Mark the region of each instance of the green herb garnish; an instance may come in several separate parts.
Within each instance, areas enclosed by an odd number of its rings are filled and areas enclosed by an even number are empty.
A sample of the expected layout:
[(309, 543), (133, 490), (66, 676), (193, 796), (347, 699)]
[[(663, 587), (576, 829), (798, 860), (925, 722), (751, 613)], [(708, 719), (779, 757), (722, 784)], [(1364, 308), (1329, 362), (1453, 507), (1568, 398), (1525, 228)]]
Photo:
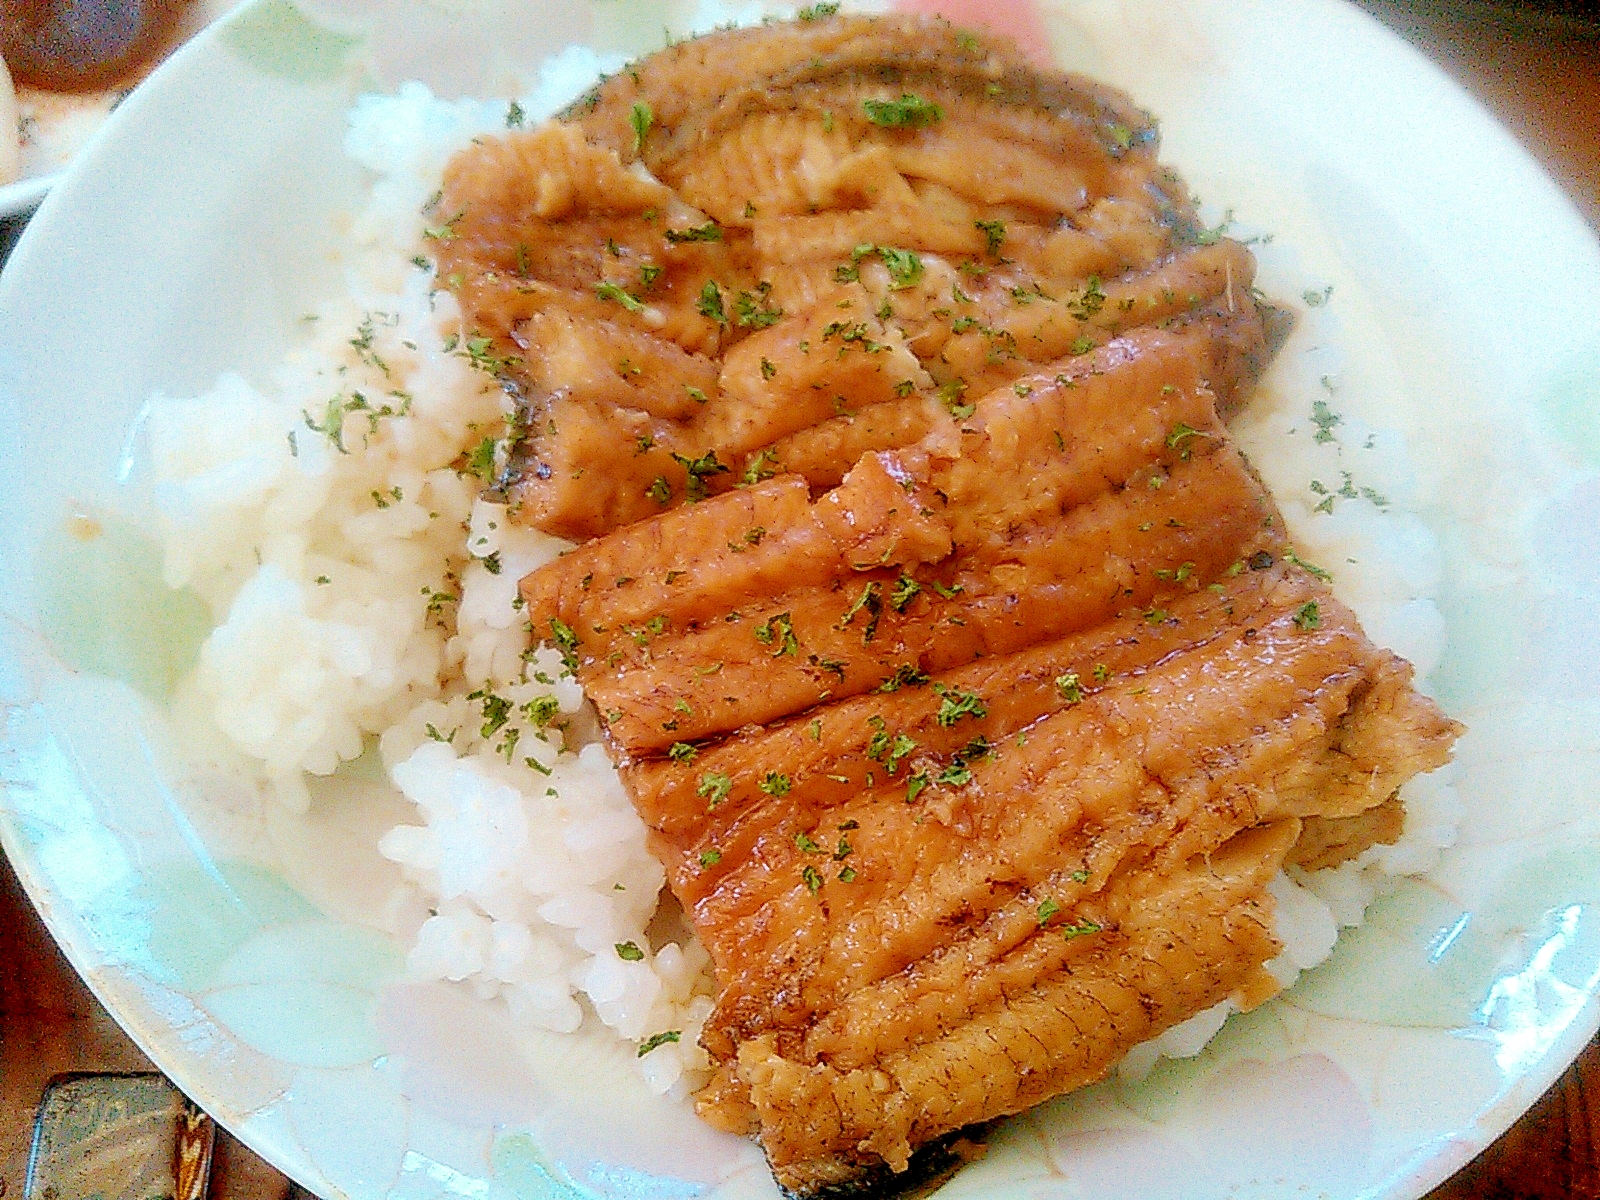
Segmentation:
[(648, 103), (641, 101), (633, 104), (629, 119), (634, 135), (633, 151), (636, 155), (641, 152), (644, 141), (653, 124), (654, 119), (652, 110)]
[(943, 111), (938, 104), (909, 93), (903, 93), (899, 100), (886, 101), (867, 99), (862, 102), (868, 120), (874, 124), (888, 128), (920, 128), (930, 126), (942, 119)]
[(668, 1030), (653, 1035), (640, 1044), (637, 1053), (637, 1057), (642, 1057), (663, 1045), (671, 1043), (678, 1043), (681, 1039), (681, 1030)]

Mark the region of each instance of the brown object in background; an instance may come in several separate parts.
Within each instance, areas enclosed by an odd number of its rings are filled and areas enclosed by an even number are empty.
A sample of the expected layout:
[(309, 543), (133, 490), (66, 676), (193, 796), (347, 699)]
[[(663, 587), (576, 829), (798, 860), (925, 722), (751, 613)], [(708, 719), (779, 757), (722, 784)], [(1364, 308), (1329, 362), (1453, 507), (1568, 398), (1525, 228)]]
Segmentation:
[(1428, 1194), (1425, 1200), (1594, 1200), (1600, 1193), (1600, 1040), (1596, 1038), (1544, 1096), (1501, 1137), (1453, 1177)]
[(193, 0), (0, 0), (0, 51), (17, 85), (58, 92), (82, 93), (130, 85), (176, 45), (183, 31), (184, 17)]
[(61, 1075), (89, 1070), (124, 1073), (150, 1072), (154, 1069), (77, 977), (29, 904), (8, 861), (0, 855), (0, 960), (7, 968), (0, 971), (0, 1185), (4, 1195), (21, 1194), (36, 1111), (48, 1081)]
[(50, 1083), (38, 1108), (24, 1200), (48, 1200), (91, 1196), (109, 1200), (204, 1200), (208, 1187), (216, 1126), (162, 1075), (155, 1073), (132, 1074), (77, 1074), (59, 1077)]
[[(1600, 230), (1600, 6), (1591, 0), (1530, 6), (1549, 11), (1528, 14), (1512, 4), (1478, 0), (1359, 0), (1362, 7), (1414, 46), (1481, 102), (1552, 176), (1590, 224)], [(1553, 21), (1558, 10), (1566, 17)]]

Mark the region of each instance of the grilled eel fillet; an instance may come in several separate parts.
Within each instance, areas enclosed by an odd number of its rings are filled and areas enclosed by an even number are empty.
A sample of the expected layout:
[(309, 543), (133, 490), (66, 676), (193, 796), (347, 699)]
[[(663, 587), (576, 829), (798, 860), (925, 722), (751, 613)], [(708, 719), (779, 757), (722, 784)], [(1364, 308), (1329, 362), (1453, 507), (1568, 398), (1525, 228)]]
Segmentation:
[(521, 421), (500, 484), (527, 522), (578, 541), (682, 503), (780, 473), (798, 473), (817, 492), (835, 486), (862, 455), (912, 444), (949, 427), (974, 397), (1141, 326), (1202, 326), (1215, 361), (1206, 373), (1225, 411), (1242, 395), (1265, 359), (1249, 249), (1200, 227), (1182, 183), (1157, 161), (1153, 120), (1120, 94), (1077, 77), (1033, 70), (1013, 49), (922, 19), (844, 17), (729, 32), (676, 45), (613, 77), (560, 121), (482, 141), (450, 163), (431, 220), (440, 278), (460, 297), (471, 343), (521, 400)]
[(601, 715), (611, 749), (718, 975), (719, 1002), (701, 1037), (717, 1068), (697, 1105), (713, 1125), (757, 1136), (784, 1191), (805, 1198), (894, 1189), (954, 1133), (1100, 1078), (1127, 1049), (1225, 998), (1253, 1005), (1278, 987), (1263, 965), (1279, 952), (1267, 883), (1285, 862), (1327, 866), (1399, 832), (1401, 783), (1445, 761), (1458, 727), (1410, 687), (1410, 667), (1367, 641), (1352, 616), (1286, 545), (1280, 516), (1224, 427), (1269, 356), (1275, 314), (1253, 300), (1250, 251), (1199, 227), (1180, 181), (1157, 162), (1153, 121), (1116, 91), (1025, 63), (1013, 48), (917, 18), (831, 18), (720, 34), (671, 47), (608, 81), (556, 123), (482, 142), (451, 163), (435, 217), (439, 270), (521, 411), (498, 486), (521, 520), (588, 543), (522, 581), (532, 625), (562, 646)]
[[(1396, 792), (1407, 778), (1445, 762), (1458, 727), (1410, 687), (1410, 665), (1369, 643), (1348, 611), (1284, 543), (1277, 511), (1215, 417), (1193, 337), (1148, 329), (1107, 344), (1055, 390), (1003, 388), (978, 401), (955, 458), (921, 447), (863, 458), (840, 486), (811, 501), (801, 480), (785, 476), (616, 531), (535, 572), (522, 587), (536, 626), (562, 631), (676, 892), (713, 957), (721, 993), (702, 1040), (719, 1066), (698, 1106), (713, 1125), (759, 1136), (779, 1183), (794, 1196), (830, 1195), (893, 1182), (919, 1146), (1098, 1079), (1131, 1047), (1227, 997), (1247, 1008), (1277, 989), (1263, 964), (1279, 952), (1266, 884), (1287, 860), (1327, 866), (1398, 832)], [(1023, 471), (1002, 469), (1037, 420), (1086, 432), (1118, 401), (1127, 405), (1121, 441), (1063, 439)]]

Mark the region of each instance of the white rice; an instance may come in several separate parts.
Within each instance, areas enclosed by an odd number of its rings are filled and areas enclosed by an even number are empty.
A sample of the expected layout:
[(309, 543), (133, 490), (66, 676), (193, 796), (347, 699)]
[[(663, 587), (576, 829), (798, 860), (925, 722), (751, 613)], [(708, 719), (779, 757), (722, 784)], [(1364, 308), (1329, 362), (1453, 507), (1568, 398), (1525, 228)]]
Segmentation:
[[(374, 745), (391, 782), (417, 806), (417, 822), (390, 830), (379, 849), (405, 869), (430, 915), (416, 930), (407, 965), (414, 978), (458, 981), (484, 998), (501, 998), (519, 1023), (564, 1033), (595, 1022), (634, 1042), (675, 1030), (681, 1035), (637, 1060), (654, 1090), (685, 1092), (702, 1082), (707, 1065), (696, 1038), (711, 1005), (706, 953), (692, 939), (653, 927), (665, 873), (645, 848), (645, 830), (599, 745), (580, 690), (552, 649), (530, 651), (516, 581), (566, 547), (564, 542), (508, 522), (466, 460), (504, 428), (510, 402), (465, 350), (456, 302), (414, 258), (424, 252), (424, 210), (449, 156), (475, 136), (506, 127), (506, 101), (444, 103), (416, 84), (390, 97), (364, 97), (352, 111), (347, 151), (374, 175), (366, 205), (351, 223), (346, 292), (308, 315), (306, 339), (262, 390), (230, 375), (197, 399), (156, 398), (148, 418), (168, 584), (197, 591), (218, 618), (185, 691), (220, 732), (255, 765), (279, 802), (302, 810), (309, 802), (307, 775), (330, 775)], [(520, 106), (540, 120), (611, 65), (577, 49), (552, 62)]]
[[(564, 549), (561, 541), (508, 522), (464, 463), (503, 428), (510, 402), (463, 350), (459, 308), (425, 265), (425, 208), (449, 156), (475, 136), (505, 128), (507, 102), (443, 102), (415, 83), (389, 97), (365, 97), (353, 108), (346, 150), (372, 174), (366, 205), (351, 223), (347, 291), (308, 316), (305, 340), (261, 390), (232, 375), (200, 398), (154, 400), (150, 428), (168, 584), (195, 589), (217, 617), (186, 695), (255, 766), (281, 804), (308, 805), (307, 775), (329, 775), (375, 746), (390, 781), (417, 807), (417, 820), (385, 835), (380, 852), (403, 867), (429, 916), (415, 931), (407, 966), (414, 979), (447, 980), (504, 1003), (519, 1024), (563, 1033), (598, 1024), (650, 1050), (636, 1059), (654, 1091), (684, 1096), (705, 1081), (708, 1062), (696, 1039), (712, 1003), (706, 954), (688, 932), (656, 914), (665, 874), (646, 849), (645, 829), (599, 745), (593, 715), (553, 650), (531, 651), (516, 581)], [(1357, 609), (1373, 636), (1429, 670), (1441, 652), (1436, 545), (1422, 524), (1404, 514), (1410, 470), (1393, 436), (1341, 420), (1322, 438), (1304, 397), (1324, 396), (1321, 365), (1308, 359), (1278, 370), (1284, 386), (1255, 400), (1239, 431), (1283, 506), (1302, 557), (1334, 567), (1337, 591)], [(1286, 952), (1269, 967), (1285, 985), (1329, 954), (1339, 926), (1357, 923), (1387, 874), (1425, 870), (1454, 835), (1454, 799), (1442, 775), (1411, 786), (1406, 837), (1330, 872), (1280, 877), (1272, 887)], [(517, 101), (531, 123), (552, 112), (611, 64), (574, 48), (544, 67), (537, 87)], [(1226, 1001), (1132, 1052), (1122, 1069), (1139, 1074), (1159, 1056), (1196, 1054), (1233, 1009)], [(1305, 484), (1328, 479), (1334, 502)]]

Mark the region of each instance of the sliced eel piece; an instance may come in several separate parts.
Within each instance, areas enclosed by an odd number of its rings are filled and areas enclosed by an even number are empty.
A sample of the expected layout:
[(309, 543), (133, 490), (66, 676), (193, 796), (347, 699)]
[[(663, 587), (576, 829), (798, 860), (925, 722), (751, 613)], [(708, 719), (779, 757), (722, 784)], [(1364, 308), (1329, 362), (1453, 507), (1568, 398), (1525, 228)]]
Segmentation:
[(639, 408), (625, 408), (586, 400), (565, 390), (543, 397), (537, 416), (528, 416), (550, 435), (539, 438), (535, 447), (519, 446), (515, 454), (519, 473), (507, 481), (506, 493), (519, 519), (552, 534), (576, 541), (659, 514), (690, 487), (691, 477), (685, 464), (701, 460), (680, 435), (680, 427)]
[[(726, 982), (713, 1025), (734, 1040), (834, 1012), (840, 1032), (857, 1028), (850, 1014), (874, 986), (949, 948), (956, 929), (967, 930), (967, 971), (1030, 932), (1040, 904), (1051, 898), (1064, 909), (1099, 895), (1107, 878), (1160, 874), (1251, 824), (1290, 818), (1346, 815), (1382, 805), (1397, 785), (1397, 773), (1379, 770), (1351, 788), (1350, 746), (1362, 737), (1382, 737), (1420, 756), (1407, 769), (1438, 766), (1453, 729), (1427, 701), (1390, 687), (1393, 657), (1368, 645), (1351, 618), (1309, 576), (1280, 569), (1232, 584), (1228, 599), (1254, 611), (1249, 624), (1236, 625), (1222, 604), (1187, 604), (1172, 636), (1145, 639), (1146, 621), (1137, 614), (1117, 624), (1118, 639), (1141, 640), (1155, 659), (1053, 698), (1036, 681), (1022, 706), (993, 687), (1039, 663), (1034, 651), (936, 678), (917, 693), (919, 713), (888, 703), (849, 732), (854, 769), (875, 768), (877, 782), (844, 793), (814, 771), (789, 773), (781, 756), (763, 760), (735, 785), (746, 798), (777, 771), (790, 782), (784, 797), (759, 796), (724, 806), (717, 795), (696, 797), (703, 813), (686, 837), (660, 837), (678, 885)], [(897, 1005), (911, 1012), (911, 995), (896, 993), (852, 1038), (891, 1038)], [(958, 1018), (962, 992), (941, 987), (942, 1021)], [(1307, 602), (1327, 604), (1324, 622), (1306, 629), (1301, 612)], [(947, 726), (953, 697), (977, 702)], [(710, 870), (694, 873), (707, 849), (721, 854)], [(713, 769), (698, 762), (678, 766), (691, 779)], [(896, 745), (907, 747), (893, 776), (887, 766)]]
[(800, 588), (826, 588), (852, 572), (865, 555), (875, 560), (886, 546), (900, 563), (942, 560), (952, 547), (947, 526), (918, 505), (877, 457), (865, 457), (845, 483), (813, 504), (803, 479), (787, 475), (722, 495), (704, 503), (663, 513), (660, 518), (596, 540), (552, 562), (522, 582), (534, 628), (546, 631), (554, 620), (571, 629), (587, 655), (610, 657), (635, 638), (635, 628), (649, 624), (656, 639), (723, 621), (740, 606)]
[[(1370, 735), (1400, 746), (1407, 772), (1443, 763), (1457, 727), (1403, 684), (1408, 669), (1372, 646), (1316, 579), (1282, 567), (1234, 582), (1228, 602), (1252, 613), (1244, 626), (1196, 600), (1180, 620), (1199, 641), (1189, 650), (1152, 646), (1156, 660), (1025, 724), (968, 766), (970, 782), (928, 785), (908, 804), (905, 786), (868, 788), (773, 823), (749, 849), (739, 845), (757, 811), (734, 812), (724, 832), (705, 824), (691, 846), (722, 846), (710, 889), (683, 890), (717, 963), (738, 963), (704, 1040), (722, 1062), (722, 1078), (706, 1095), (707, 1116), (739, 1128), (753, 1119), (781, 1182), (804, 1195), (812, 1175), (833, 1180), (904, 1164), (909, 1149), (960, 1125), (1017, 1110), (1101, 1076), (1126, 1050), (1183, 1016), (1231, 995), (1247, 1006), (1263, 994), (1262, 964), (1278, 951), (1265, 885), (1321, 806), (1322, 778), (1345, 777), (1348, 745)], [(1395, 777), (1373, 777), (1361, 802), (1380, 812)], [(931, 797), (957, 791), (967, 819), (952, 821)], [(1019, 1042), (998, 1066), (979, 1049), (1016, 1036)], [(1137, 617), (1120, 629), (1124, 639), (1141, 636)], [(1313, 627), (1303, 613), (1310, 602), (1324, 615)]]
[[(704, 155), (751, 117), (788, 108), (832, 113), (834, 126), (878, 132), (863, 106), (864, 100), (895, 100), (907, 92), (948, 108), (964, 101), (1008, 139), (1055, 149), (1070, 139), (1086, 161), (1108, 163), (1153, 157), (1154, 121), (1124, 95), (1083, 77), (1039, 70), (1005, 41), (971, 36), (945, 22), (914, 17), (872, 18), (841, 16), (819, 21), (729, 31), (719, 36), (684, 41), (609, 79), (568, 112), (594, 140), (626, 156), (638, 155), (657, 176), (673, 183)], [(649, 136), (636, 138), (634, 105), (648, 103), (653, 118)], [(900, 127), (914, 138), (916, 127)]]
[[(1281, 530), (1258, 482), (1232, 446), (1220, 445), (1070, 509), (1050, 526), (1025, 531), (986, 556), (955, 556), (951, 566), (931, 568), (915, 599), (899, 612), (890, 600), (902, 573), (883, 569), (780, 593), (687, 629), (668, 624), (645, 646), (619, 627), (565, 622), (575, 635), (580, 679), (604, 717), (614, 746), (632, 757), (772, 720), (829, 699), (843, 698), (885, 686), (908, 669), (929, 673), (1101, 623), (1130, 607), (1145, 607), (1218, 575), (1239, 561), (1281, 546)], [(548, 627), (550, 612), (530, 599), (530, 617), (541, 632)]]
[(716, 349), (721, 331), (717, 323), (695, 310), (698, 291), (707, 275), (737, 278), (738, 248), (723, 240), (675, 242), (665, 236), (670, 229), (695, 227), (705, 218), (660, 182), (624, 165), (612, 151), (589, 142), (576, 127), (553, 122), (533, 130), (482, 139), (447, 165), (440, 195), (430, 211), (430, 237), (442, 281), (460, 297), (469, 330), (489, 336), (508, 337), (520, 321), (541, 310), (585, 311), (661, 335), (670, 323), (687, 350)]
[(1240, 243), (1201, 232), (1182, 182), (1157, 162), (1154, 122), (1117, 91), (1028, 64), (1012, 46), (919, 18), (832, 16), (682, 42), (607, 80), (548, 129), (486, 141), (452, 164), (433, 229), (441, 272), (523, 409), (509, 492), (524, 521), (589, 542), (521, 582), (532, 628), (560, 644), (587, 691), (672, 886), (714, 960), (720, 995), (701, 1038), (716, 1067), (697, 1108), (716, 1127), (757, 1136), (784, 1191), (810, 1200), (891, 1192), (956, 1152), (960, 1132), (1100, 1078), (1130, 1048), (1223, 999), (1248, 1009), (1278, 987), (1265, 964), (1279, 952), (1269, 882), (1283, 865), (1330, 866), (1398, 833), (1405, 780), (1443, 763), (1460, 728), (1412, 688), (1410, 666), (1367, 641), (1354, 617), (1288, 549), (1281, 516), (1225, 428), (1269, 360), (1284, 322), (1254, 298), (1254, 256)]
[(1130, 920), (1072, 941), (1044, 930), (1024, 955), (1033, 987), (996, 989), (994, 1000), (960, 1024), (905, 1053), (856, 1069), (791, 1057), (778, 1034), (764, 1034), (740, 1045), (737, 1062), (775, 1177), (790, 1194), (805, 1196), (848, 1182), (904, 1170), (914, 1147), (928, 1141), (935, 1130), (957, 1129), (1000, 1113), (1016, 1112), (1102, 1077), (1123, 1051), (1183, 1018), (1250, 987), (1259, 964), (1276, 951), (1271, 904), (1263, 889), (1294, 834), (1294, 822), (1252, 829), (1232, 850), (1192, 864), (1140, 898)]
[(1405, 805), (1395, 793), (1381, 804), (1352, 815), (1339, 817), (1312, 816), (1305, 820), (1301, 836), (1292, 850), (1288, 861), (1307, 871), (1316, 871), (1338, 866), (1355, 858), (1371, 846), (1392, 844), (1399, 839), (1404, 829)]
[(786, 436), (745, 456), (741, 470), (752, 478), (792, 472), (804, 478), (814, 493), (838, 486), (850, 469), (866, 455), (913, 445), (938, 432), (952, 437), (954, 432), (946, 404), (937, 395), (919, 391), (911, 396), (846, 412)]
[[(738, 31), (680, 44), (610, 79), (561, 121), (479, 140), (452, 161), (427, 219), (440, 280), (461, 299), (465, 338), (522, 401), (511, 477), (502, 482), (520, 520), (575, 540), (597, 535), (784, 465), (820, 488), (836, 485), (861, 453), (903, 445), (928, 433), (935, 397), (957, 413), (976, 396), (1138, 326), (1175, 321), (1219, 324), (1213, 387), (1226, 409), (1236, 381), (1266, 357), (1251, 347), (1250, 252), (1226, 238), (1201, 244), (1183, 186), (1156, 161), (1153, 122), (1122, 95), (1079, 77), (1034, 69), (1012, 47), (918, 18), (833, 17), (807, 24)], [(923, 118), (897, 121), (871, 107), (917, 98)]]
[[(1027, 389), (1005, 388), (980, 402), (960, 427), (925, 437), (903, 454), (883, 456), (904, 482), (923, 476), (935, 517), (953, 529), (955, 549), (1002, 560), (1020, 531), (1124, 486), (1149, 467), (1178, 467), (1223, 447), (1223, 432), (1200, 374), (1206, 357), (1203, 340), (1161, 330), (1141, 330), (1050, 373), (1030, 377)], [(806, 490), (792, 477), (737, 490), (596, 540), (530, 578), (524, 590), (536, 628), (553, 616), (582, 631), (660, 615), (677, 628), (689, 627), (786, 590), (831, 584), (875, 563), (836, 558), (819, 572), (810, 564), (826, 560), (824, 523), (806, 520)], [(843, 487), (820, 497), (812, 514), (843, 513), (834, 523), (877, 523), (912, 493), (887, 498)], [(646, 564), (657, 565), (656, 586), (620, 589), (575, 587), (585, 576), (646, 581)], [(789, 589), (771, 586), (805, 538), (807, 561), (794, 564)], [(942, 559), (951, 547), (932, 557), (892, 554), (882, 561), (891, 566)], [(1146, 490), (1165, 478), (1156, 473), (1140, 480)], [(760, 565), (755, 586), (743, 582)]]
[[(1171, 469), (1218, 449), (1226, 436), (1215, 414), (1215, 400), (1202, 374), (1206, 364), (1204, 340), (1148, 328), (1112, 342), (1097, 353), (1059, 363), (981, 398), (961, 425), (959, 455), (947, 465), (935, 459), (927, 469), (938, 492), (946, 498), (956, 546), (983, 561), (997, 561), (1020, 529), (1057, 519), (1100, 494), (1126, 487), (1153, 463)], [(1154, 475), (1134, 484), (1149, 487)], [(915, 449), (900, 457), (913, 461)]]
[[(574, 637), (584, 678), (620, 747), (637, 754), (779, 717), (799, 707), (876, 688), (902, 668), (935, 669), (1092, 624), (1206, 579), (1282, 537), (1270, 500), (1224, 436), (1203, 381), (1204, 339), (1143, 329), (1022, 388), (1006, 388), (981, 401), (955, 437), (941, 430), (900, 454), (864, 459), (857, 476), (807, 507), (794, 477), (740, 489), (617, 531), (531, 576), (523, 588), (533, 627), (544, 635), (556, 621)], [(879, 460), (901, 488), (866, 490)], [(879, 539), (847, 542), (844, 527), (880, 527)], [(647, 642), (636, 631), (647, 620), (656, 626)]]
[[(1074, 706), (1112, 686), (1136, 686), (1139, 675), (1180, 652), (1192, 654), (1239, 629), (1261, 631), (1273, 613), (1293, 612), (1324, 593), (1262, 555), (1255, 565), (1217, 585), (1183, 593), (1172, 602), (1163, 619), (1152, 622), (1147, 612), (1059, 639), (1045, 640), (1008, 656), (982, 658), (939, 677), (942, 692), (923, 679), (818, 707), (766, 726), (752, 726), (698, 748), (688, 760), (645, 759), (623, 768), (630, 790), (666, 857), (677, 895), (692, 904), (738, 861), (738, 856), (708, 869), (698, 859), (730, 830), (756, 830), (778, 820), (808, 821), (876, 784), (901, 785), (930, 762), (941, 772), (979, 740), (993, 746), (1048, 714)], [(1351, 757), (1346, 749), (1338, 778), (1349, 781), (1352, 798), (1328, 804), (1330, 811), (1355, 813), (1378, 803), (1394, 788), (1396, 775), (1368, 753)], [(985, 711), (945, 725), (939, 720), (947, 693), (978, 695)], [(1398, 675), (1381, 668), (1375, 677), (1396, 717), (1412, 712)], [(792, 789), (780, 799), (762, 791), (759, 784), (774, 770), (788, 777)], [(715, 806), (709, 805), (700, 785), (708, 775), (729, 781)], [(1427, 728), (1398, 727), (1401, 734), (1426, 744), (1433, 735)], [(1332, 606), (1325, 620), (1333, 624), (1343, 610)], [(747, 820), (744, 810), (758, 807), (766, 814)], [(1407, 761), (1405, 771), (1426, 769)], [(1383, 725), (1380, 738), (1396, 731)]]
[(528, 366), (528, 380), (547, 394), (566, 390), (593, 404), (640, 410), (660, 420), (683, 422), (697, 417), (707, 402), (701, 398), (717, 394), (719, 365), (705, 356), (686, 352), (673, 342), (615, 321), (559, 310), (537, 312), (517, 327), (517, 340)]
[(928, 377), (897, 328), (869, 315), (862, 319), (837, 308), (822, 306), (751, 335), (728, 352), (723, 360), (720, 385), (725, 402), (708, 410), (700, 425), (700, 440), (732, 459), (852, 408), (889, 401), (929, 385)]

